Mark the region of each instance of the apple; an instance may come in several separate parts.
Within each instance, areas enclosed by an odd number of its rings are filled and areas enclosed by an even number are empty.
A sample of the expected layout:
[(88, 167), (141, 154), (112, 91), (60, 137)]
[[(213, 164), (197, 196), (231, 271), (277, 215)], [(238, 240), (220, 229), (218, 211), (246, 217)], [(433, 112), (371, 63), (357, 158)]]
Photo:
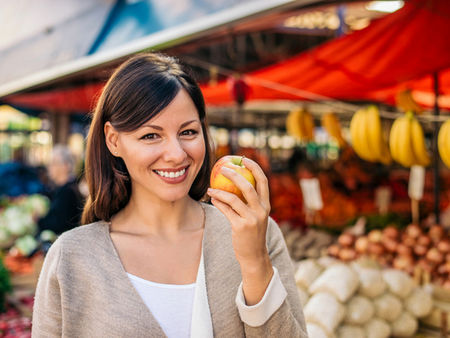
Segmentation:
[(233, 170), (241, 175), (249, 182), (250, 182), (254, 188), (256, 185), (255, 179), (251, 171), (247, 168), (246, 168), (242, 162), (243, 157), (234, 155), (227, 155), (222, 157), (215, 163), (211, 172), (210, 180), (210, 184), (211, 188), (216, 189), (223, 190), (234, 194), (238, 196), (241, 200), (245, 202), (245, 198), (239, 188), (230, 180), (221, 173), (222, 167), (226, 167)]

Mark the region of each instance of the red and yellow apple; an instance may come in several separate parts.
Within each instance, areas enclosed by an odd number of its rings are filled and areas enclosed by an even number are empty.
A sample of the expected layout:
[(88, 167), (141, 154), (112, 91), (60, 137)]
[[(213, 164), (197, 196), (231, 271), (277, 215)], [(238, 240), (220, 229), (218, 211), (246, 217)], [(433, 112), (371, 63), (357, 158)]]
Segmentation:
[(252, 173), (249, 169), (245, 167), (242, 160), (244, 158), (241, 156), (231, 155), (227, 155), (220, 158), (214, 165), (211, 174), (210, 180), (210, 184), (211, 188), (216, 189), (223, 190), (234, 194), (238, 196), (241, 200), (246, 201), (241, 191), (231, 180), (226, 177), (221, 173), (221, 169), (224, 167), (231, 169), (243, 176), (247, 181), (255, 187), (256, 185), (255, 179)]

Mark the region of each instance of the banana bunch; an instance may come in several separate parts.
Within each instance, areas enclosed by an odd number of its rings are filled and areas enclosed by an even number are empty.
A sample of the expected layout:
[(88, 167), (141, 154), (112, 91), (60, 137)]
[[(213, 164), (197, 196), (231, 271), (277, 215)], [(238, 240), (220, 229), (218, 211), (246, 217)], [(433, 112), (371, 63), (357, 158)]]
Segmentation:
[(305, 142), (312, 141), (314, 136), (314, 121), (312, 115), (308, 111), (301, 109), (293, 109), (288, 115), (286, 121), (286, 127), (287, 133), (299, 140)]
[(399, 91), (396, 95), (396, 105), (400, 111), (406, 112), (411, 111), (417, 114), (419, 114), (423, 112), (423, 108), (417, 104), (417, 102), (413, 99), (411, 90), (409, 89), (404, 89), (406, 90)]
[(381, 121), (377, 106), (368, 106), (370, 107), (360, 109), (354, 114), (350, 123), (350, 131), (352, 146), (358, 156), (363, 159), (370, 162), (380, 162), (387, 165), (391, 163), (392, 161), (387, 141), (384, 136)]
[(420, 124), (411, 111), (406, 113), (406, 114), (398, 118), (394, 121), (390, 131), (389, 144), (392, 157), (398, 163), (405, 167), (410, 167), (413, 165), (428, 166), (431, 162), (431, 158), (427, 151), (425, 144), (425, 140), (423, 130)]
[(450, 119), (445, 122), (444, 122), (439, 131), (438, 136), (438, 149), (442, 160), (447, 167), (450, 168)]
[(321, 120), (321, 124), (331, 137), (334, 138), (337, 143), (338, 143), (339, 147), (342, 147), (346, 145), (346, 142), (342, 135), (342, 132), (339, 120), (338, 119), (334, 113), (327, 113), (322, 116)]

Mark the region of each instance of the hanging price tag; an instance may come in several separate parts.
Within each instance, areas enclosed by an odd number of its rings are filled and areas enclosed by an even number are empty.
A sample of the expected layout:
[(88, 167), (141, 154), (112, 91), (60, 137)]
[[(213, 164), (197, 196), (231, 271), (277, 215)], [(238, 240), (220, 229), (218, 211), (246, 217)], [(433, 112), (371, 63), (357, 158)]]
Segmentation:
[(323, 203), (320, 189), (319, 180), (316, 178), (309, 178), (307, 179), (301, 179), (300, 184), (306, 208), (312, 210), (321, 210), (323, 207)]
[(377, 188), (375, 192), (375, 205), (376, 205), (378, 209), (380, 214), (386, 214), (389, 210), (389, 206), (391, 202), (392, 190), (388, 187), (383, 186), (378, 188)]
[(421, 166), (412, 166), (410, 172), (408, 191), (408, 196), (409, 194), (410, 199), (418, 201), (422, 199), (423, 195), (424, 188), (425, 174), (425, 168)]

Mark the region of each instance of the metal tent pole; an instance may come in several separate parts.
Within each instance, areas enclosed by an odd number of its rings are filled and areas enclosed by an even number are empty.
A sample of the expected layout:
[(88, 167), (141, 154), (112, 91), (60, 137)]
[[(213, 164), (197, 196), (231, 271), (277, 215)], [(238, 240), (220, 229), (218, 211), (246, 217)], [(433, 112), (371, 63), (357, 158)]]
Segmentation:
[[(440, 202), (440, 197), (439, 195), (440, 191), (439, 168), (439, 157), (437, 141), (438, 137), (439, 125), (439, 121), (433, 121), (433, 140), (432, 144), (433, 156), (434, 193), (434, 211), (436, 219), (436, 224), (440, 224), (440, 212), (439, 208)], [(438, 71), (433, 74), (433, 80), (435, 97), (434, 108), (434, 116), (439, 116), (440, 112), (439, 109), (438, 99), (439, 95), (439, 80)]]

